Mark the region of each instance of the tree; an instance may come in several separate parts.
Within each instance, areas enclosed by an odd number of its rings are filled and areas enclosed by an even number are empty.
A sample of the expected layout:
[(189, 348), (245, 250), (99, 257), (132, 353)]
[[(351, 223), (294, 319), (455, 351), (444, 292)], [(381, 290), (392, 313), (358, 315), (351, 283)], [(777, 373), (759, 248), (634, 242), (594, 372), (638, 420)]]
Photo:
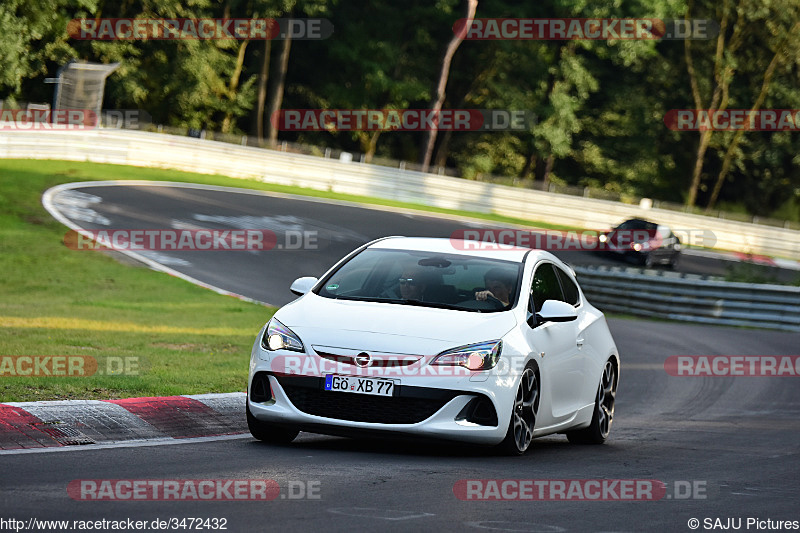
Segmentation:
[[(416, 0), (403, 4), (403, 16), (398, 16), (397, 5), (386, 2), (374, 2), (363, 5), (344, 3), (331, 14), (336, 34), (327, 42), (298, 41), (295, 46), (293, 81), (288, 91), (289, 108), (347, 109), (404, 109), (421, 106), (430, 100), (430, 80), (435, 74), (437, 59), (427, 52), (441, 39), (432, 31), (451, 32), (452, 17), (443, 16), (443, 10), (425, 0)], [(418, 134), (410, 133), (371, 131), (326, 131), (295, 134), (297, 141), (360, 151), (368, 163), (381, 148), (386, 156), (412, 159), (420, 143), (411, 140)]]
[[(441, 62), (438, 79), (436, 86), (435, 98), (430, 108), (435, 117), (440, 114), (445, 98), (445, 91), (450, 71), (451, 62), (456, 51), (463, 40), (464, 36), (460, 32), (456, 32), (451, 38), (444, 52)], [(427, 172), (433, 153), (434, 146), (438, 131), (437, 127), (426, 131), (424, 135), (423, 147), (421, 157), (422, 172)], [(467, 22), (467, 28), (469, 28), (470, 21), (474, 19), (479, 0), (464, 0), (465, 4), (465, 18)]]
[[(286, 31), (285, 35), (282, 37), (278, 60), (274, 65), (273, 80), (267, 105), (266, 136), (270, 145), (274, 147), (277, 143), (278, 129), (274, 127), (271, 119), (281, 108), (283, 101), (292, 43), (292, 31)], [(328, 0), (284, 0), (280, 10), (280, 16), (287, 15), (290, 22), (293, 13), (298, 13), (308, 16), (320, 16), (326, 14), (329, 8)], [(256, 111), (260, 116), (263, 112), (263, 108)], [(272, 52), (265, 49), (265, 54)], [(264, 68), (268, 68), (268, 62)], [(266, 77), (263, 73), (262, 79)]]
[[(714, 43), (713, 56), (708, 45), (695, 44), (692, 40), (685, 40), (685, 61), (695, 109), (706, 109), (711, 113), (728, 109), (730, 105), (732, 94), (740, 93), (740, 85), (747, 86), (747, 79), (741, 73), (759, 77), (762, 81), (754, 99), (745, 107), (755, 111), (760, 108), (767, 95), (777, 68), (785, 61), (790, 59), (784, 50), (793, 50), (796, 58), (799, 38), (797, 29), (798, 5), (795, 1), (775, 0), (740, 0), (733, 5), (730, 0), (725, 0), (720, 4), (713, 2), (702, 4), (702, 9), (694, 10), (694, 0), (690, 0), (687, 9), (686, 19), (691, 18), (695, 11), (715, 13), (720, 22), (720, 32)], [(700, 132), (686, 204), (694, 207), (701, 186), (706, 153), (716, 133), (711, 128)], [(715, 204), (737, 151), (743, 132), (739, 131), (725, 139), (727, 147), (708, 205), (709, 209)], [(695, 48), (700, 49), (702, 53), (696, 58)], [(737, 102), (738, 106), (745, 101), (741, 97)], [(765, 55), (772, 60), (762, 61)]]
[[(273, 77), (274, 81), (270, 94), (269, 102), (267, 108), (267, 112), (270, 119), (281, 109), (287, 72), (292, 41), (291, 32), (286, 32), (282, 40), (279, 55), (279, 59)], [(266, 126), (268, 143), (274, 147), (277, 142), (278, 129), (273, 124), (271, 119)]]
[[(792, 3), (787, 6), (775, 6), (782, 8), (779, 12), (770, 14), (765, 22), (767, 25), (776, 20), (777, 16), (793, 12), (790, 8), (794, 7), (794, 17), (772, 25), (770, 34), (777, 37), (774, 54), (764, 72), (762, 82), (754, 103), (750, 106), (749, 113), (754, 113), (761, 109), (768, 94), (773, 78), (780, 67), (788, 63), (800, 64), (800, 22), (791, 23), (791, 19), (798, 20), (800, 16), (797, 4)], [(725, 152), (724, 158), (706, 209), (713, 209), (719, 197), (720, 192), (727, 176), (731, 169), (732, 162), (737, 155), (740, 142), (745, 130), (741, 129), (735, 132)], [(759, 21), (753, 21), (749, 24), (755, 24)]]
[[(8, 97), (20, 91), (24, 81), (47, 74), (50, 66), (64, 64), (77, 55), (68, 38), (67, 26), (75, 11), (70, 0), (45, 0), (33, 2), (25, 0), (4, 0), (0, 5), (0, 56), (2, 63), (0, 70), (0, 97)], [(79, 12), (93, 12), (97, 6), (96, 0), (87, 0)]]

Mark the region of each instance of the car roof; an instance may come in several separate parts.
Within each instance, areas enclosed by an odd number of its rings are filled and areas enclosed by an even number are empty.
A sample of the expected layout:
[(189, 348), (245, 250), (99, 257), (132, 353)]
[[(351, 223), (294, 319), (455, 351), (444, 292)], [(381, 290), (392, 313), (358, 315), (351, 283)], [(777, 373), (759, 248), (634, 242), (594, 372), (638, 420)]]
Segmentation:
[(553, 260), (557, 258), (548, 252), (521, 247), (503, 245), (499, 247), (494, 243), (488, 243), (471, 240), (466, 241), (459, 239), (418, 237), (389, 237), (372, 243), (369, 247), (375, 249), (412, 250), (452, 254), (503, 260), (517, 262), (522, 262), (527, 253), (534, 254), (537, 258)]
[(619, 224), (620, 225), (633, 222), (646, 227), (653, 227), (662, 225), (650, 220), (645, 219), (637, 217), (635, 218), (628, 219)]

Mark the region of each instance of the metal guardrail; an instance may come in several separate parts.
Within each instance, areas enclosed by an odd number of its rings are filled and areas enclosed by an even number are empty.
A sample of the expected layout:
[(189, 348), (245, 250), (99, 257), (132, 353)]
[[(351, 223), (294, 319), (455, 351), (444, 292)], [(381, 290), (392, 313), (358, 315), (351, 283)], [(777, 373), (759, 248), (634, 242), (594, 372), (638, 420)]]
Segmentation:
[[(655, 209), (649, 209), (613, 202), (490, 184), (450, 177), (240, 146), (211, 141), (144, 132), (103, 129), (87, 131), (20, 131), (0, 132), (0, 158), (60, 159), (179, 169), (352, 194), (392, 199), (455, 209), (495, 213), (534, 220), (544, 219), (584, 228), (604, 228), (632, 216), (648, 216), (676, 228), (704, 228), (714, 232), (719, 247), (743, 251), (800, 258), (800, 232)], [(605, 267), (575, 267), (583, 288), (592, 303), (607, 311), (710, 324), (762, 327), (800, 332), (800, 287), (734, 283), (663, 273), (659, 275)]]
[(488, 213), (598, 230), (607, 229), (628, 218), (644, 217), (672, 227), (676, 232), (712, 232), (715, 242), (690, 243), (746, 253), (800, 259), (800, 231), (746, 223), (590, 198), (572, 196), (405, 170), (242, 146), (192, 138), (130, 130), (98, 129), (77, 131), (30, 131), (18, 130), (0, 131), (0, 158), (60, 159), (164, 168), (258, 180), (265, 182), (429, 205), (442, 208)]
[(589, 301), (603, 311), (625, 313), (641, 316), (719, 325), (756, 327), (800, 332), (800, 287), (725, 282), (713, 280), (699, 276), (689, 276), (663, 272), (655, 275), (641, 269), (622, 269), (618, 267), (589, 266), (585, 267), (573, 267)]

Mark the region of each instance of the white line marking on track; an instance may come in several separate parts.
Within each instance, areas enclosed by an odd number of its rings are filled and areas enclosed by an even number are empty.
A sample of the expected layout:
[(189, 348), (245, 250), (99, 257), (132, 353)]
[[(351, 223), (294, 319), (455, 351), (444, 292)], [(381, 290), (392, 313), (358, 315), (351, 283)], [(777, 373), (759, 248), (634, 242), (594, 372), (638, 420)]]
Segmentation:
[(219, 436), (175, 439), (171, 438), (127, 441), (88, 445), (24, 449), (8, 450), (0, 450), (0, 455), (14, 455), (43, 453), (64, 452), (89, 451), (105, 449), (128, 448), (169, 445), (202, 443), (209, 442), (243, 439), (252, 439), (251, 434), (237, 434), (235, 435), (225, 435)]
[(328, 512), (348, 516), (374, 518), (391, 521), (395, 521), (429, 517), (435, 515), (431, 513), (406, 511), (386, 509), (355, 507), (350, 508), (334, 508), (328, 509)]
[(476, 522), (465, 522), (467, 526), (483, 529), (512, 532), (545, 533), (554, 533), (566, 531), (563, 527), (544, 524), (528, 524), (506, 521), (478, 521)]
[[(43, 194), (42, 203), (45, 209), (58, 221), (69, 228), (84, 235), (88, 238), (92, 237), (90, 233), (73, 222), (62, 214), (56, 206), (55, 198), (57, 194), (77, 188), (95, 186), (145, 185), (150, 186), (162, 186), (169, 185), (174, 187), (179, 185), (171, 182), (158, 183), (134, 181), (103, 181), (101, 182), (78, 182), (59, 185), (49, 189)], [(128, 250), (118, 250), (117, 252), (128, 256), (148, 266), (154, 270), (163, 272), (223, 295), (232, 296), (242, 300), (257, 304), (270, 306), (273, 304), (256, 300), (237, 293), (231, 292), (204, 282), (166, 266), (156, 261), (136, 252)], [(214, 187), (196, 186), (187, 188), (212, 189)]]

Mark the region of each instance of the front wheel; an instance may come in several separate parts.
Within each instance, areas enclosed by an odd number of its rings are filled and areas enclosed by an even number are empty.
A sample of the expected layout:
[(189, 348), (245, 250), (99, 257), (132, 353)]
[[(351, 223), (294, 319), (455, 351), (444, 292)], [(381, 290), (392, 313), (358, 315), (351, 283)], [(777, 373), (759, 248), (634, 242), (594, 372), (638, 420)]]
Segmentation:
[(617, 383), (616, 376), (616, 370), (611, 360), (606, 362), (597, 393), (592, 421), (587, 428), (566, 433), (570, 443), (581, 444), (602, 444), (608, 437), (613, 419)]
[(246, 411), (248, 428), (253, 437), (261, 441), (274, 444), (287, 444), (294, 440), (299, 433), (299, 430), (294, 430), (272, 425), (259, 420), (254, 415), (253, 416), (247, 404)]
[(505, 438), (499, 446), (500, 451), (509, 455), (523, 455), (529, 447), (532, 441), (539, 401), (539, 377), (531, 363), (524, 370), (517, 390), (507, 433)]

